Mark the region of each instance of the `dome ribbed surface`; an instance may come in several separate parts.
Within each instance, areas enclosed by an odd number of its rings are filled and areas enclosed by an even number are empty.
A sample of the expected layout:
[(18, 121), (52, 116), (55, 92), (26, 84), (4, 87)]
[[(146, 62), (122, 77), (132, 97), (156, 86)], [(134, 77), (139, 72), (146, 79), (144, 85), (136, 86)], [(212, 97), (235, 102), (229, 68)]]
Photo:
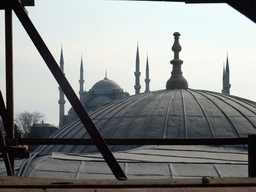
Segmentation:
[[(256, 103), (252, 101), (229, 95), (213, 92), (200, 90), (186, 89), (181, 89), (177, 90), (163, 90), (135, 95), (114, 102), (89, 112), (89, 114), (96, 126), (104, 138), (202, 138), (245, 137), (249, 134), (256, 134)], [(52, 138), (90, 138), (87, 132), (80, 121), (76, 120), (55, 133)], [(79, 153), (97, 151), (95, 146), (76, 146), (52, 145), (40, 147), (38, 151), (42, 154), (46, 154), (50, 152)], [(128, 146), (121, 146), (120, 150), (124, 149)], [(113, 146), (112, 150), (118, 147)]]

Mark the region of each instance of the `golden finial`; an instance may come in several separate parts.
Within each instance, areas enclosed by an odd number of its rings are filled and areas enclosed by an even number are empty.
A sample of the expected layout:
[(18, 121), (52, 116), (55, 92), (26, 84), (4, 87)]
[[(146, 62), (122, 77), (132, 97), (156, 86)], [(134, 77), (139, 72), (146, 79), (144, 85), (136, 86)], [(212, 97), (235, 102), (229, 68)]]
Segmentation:
[(108, 80), (107, 74), (107, 70), (105, 70), (105, 76), (104, 80)]

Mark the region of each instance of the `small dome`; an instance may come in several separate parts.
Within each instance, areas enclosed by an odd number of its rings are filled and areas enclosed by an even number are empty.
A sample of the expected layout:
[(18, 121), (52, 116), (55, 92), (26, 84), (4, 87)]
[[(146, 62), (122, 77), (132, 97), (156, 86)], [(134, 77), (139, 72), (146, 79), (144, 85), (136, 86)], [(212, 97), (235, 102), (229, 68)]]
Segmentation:
[(94, 85), (91, 90), (97, 90), (102, 89), (100, 90), (105, 89), (120, 89), (121, 91), (121, 88), (116, 82), (106, 78), (102, 79), (104, 80), (99, 81), (95, 84)]

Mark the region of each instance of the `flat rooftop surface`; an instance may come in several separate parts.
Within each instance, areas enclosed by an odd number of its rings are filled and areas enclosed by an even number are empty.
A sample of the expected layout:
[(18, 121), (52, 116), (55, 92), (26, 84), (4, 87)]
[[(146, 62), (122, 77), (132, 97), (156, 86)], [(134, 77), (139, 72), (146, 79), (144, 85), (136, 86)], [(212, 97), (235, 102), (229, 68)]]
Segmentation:
[[(236, 147), (210, 146), (162, 146), (143, 146), (124, 151), (118, 151), (113, 153), (124, 172), (129, 179), (187, 179), (207, 177), (222, 178), (235, 178), (248, 177), (248, 156), (247, 149)], [(30, 164), (24, 166), (18, 171), (21, 171), (19, 175), (27, 177), (53, 178), (68, 179), (116, 179), (100, 153), (82, 154), (81, 153), (67, 154), (52, 152), (51, 154), (44, 156), (39, 156), (33, 159)], [(4, 175), (5, 168), (3, 164), (1, 174)]]
[(55, 179), (43, 178), (21, 177), (16, 177), (0, 176), (0, 191), (68, 191), (81, 191), (100, 192), (117, 191), (126, 192), (130, 191), (155, 192), (162, 191), (185, 192), (192, 192), (196, 191), (199, 192), (203, 191), (210, 192), (224, 192), (252, 191), (256, 191), (256, 178), (208, 178), (204, 177), (199, 179), (149, 179), (143, 180), (137, 179), (133, 179), (122, 181), (117, 180), (113, 179), (109, 180), (73, 180)]

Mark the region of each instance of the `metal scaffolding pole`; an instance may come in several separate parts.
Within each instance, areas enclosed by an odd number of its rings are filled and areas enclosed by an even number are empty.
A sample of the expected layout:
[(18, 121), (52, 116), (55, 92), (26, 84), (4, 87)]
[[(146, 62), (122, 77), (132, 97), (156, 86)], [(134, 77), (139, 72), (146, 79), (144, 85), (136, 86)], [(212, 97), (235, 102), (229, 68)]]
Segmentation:
[[(9, 127), (5, 127), (8, 139), (9, 138), (13, 138), (14, 136), (14, 111), (13, 82), (13, 46), (12, 17), (12, 10), (11, 8), (7, 8), (6, 10), (5, 8), (5, 36), (6, 56), (6, 102), (8, 119), (9, 123)], [(12, 174), (14, 174), (14, 158), (10, 153), (10, 161), (12, 170)]]

